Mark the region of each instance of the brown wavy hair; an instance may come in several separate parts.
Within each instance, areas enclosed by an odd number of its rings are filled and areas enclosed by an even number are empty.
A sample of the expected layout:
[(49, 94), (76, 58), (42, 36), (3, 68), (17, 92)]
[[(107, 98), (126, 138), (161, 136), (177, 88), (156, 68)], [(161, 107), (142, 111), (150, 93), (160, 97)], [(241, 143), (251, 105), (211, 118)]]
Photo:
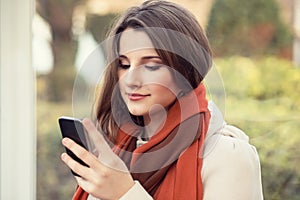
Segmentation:
[[(110, 61), (106, 69), (103, 80), (96, 97), (94, 112), (94, 116), (100, 130), (107, 135), (110, 140), (114, 141), (118, 132), (122, 116), (118, 116), (129, 112), (121, 97), (118, 87), (118, 78), (117, 74), (119, 65), (118, 55), (119, 51), (119, 42), (121, 33), (128, 28), (139, 29), (146, 32), (156, 49), (156, 51), (166, 65), (176, 70), (186, 81), (182, 81), (179, 76), (174, 75), (174, 78), (185, 93), (192, 89), (196, 88), (204, 78), (211, 66), (212, 62), (211, 58), (212, 54), (206, 35), (194, 16), (187, 10), (176, 4), (171, 2), (156, 0), (149, 0), (138, 6), (129, 8), (116, 22), (108, 35), (112, 40), (108, 43), (107, 50), (107, 60)], [(143, 120), (141, 116), (126, 115), (131, 117), (137, 125), (143, 125)], [(188, 82), (189, 88), (179, 84), (180, 83)], [(179, 34), (185, 37), (178, 37)], [(155, 31), (157, 27), (160, 31)]]

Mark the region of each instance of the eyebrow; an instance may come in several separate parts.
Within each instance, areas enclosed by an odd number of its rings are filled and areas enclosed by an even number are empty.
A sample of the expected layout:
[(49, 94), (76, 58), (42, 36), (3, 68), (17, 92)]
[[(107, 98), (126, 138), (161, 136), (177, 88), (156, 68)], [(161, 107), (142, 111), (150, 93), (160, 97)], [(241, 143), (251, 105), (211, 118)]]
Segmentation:
[[(160, 56), (144, 56), (140, 59), (145, 60), (154, 59), (158, 59), (162, 60)], [(129, 59), (128, 58), (128, 57), (124, 55), (120, 55), (119, 58)]]

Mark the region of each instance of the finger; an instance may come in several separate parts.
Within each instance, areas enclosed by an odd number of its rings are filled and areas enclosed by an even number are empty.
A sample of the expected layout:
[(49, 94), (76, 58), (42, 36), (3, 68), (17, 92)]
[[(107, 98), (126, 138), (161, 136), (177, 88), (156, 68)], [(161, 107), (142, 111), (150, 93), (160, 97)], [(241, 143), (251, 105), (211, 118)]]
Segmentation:
[(82, 120), (82, 123), (86, 129), (88, 133), (92, 139), (99, 154), (101, 154), (101, 155), (105, 153), (106, 155), (106, 153), (110, 154), (114, 154), (104, 138), (99, 132), (94, 125), (89, 119), (86, 118)]
[(62, 160), (72, 171), (81, 176), (85, 179), (91, 177), (87, 177), (87, 171), (91, 170), (87, 167), (82, 165), (76, 161), (71, 158), (67, 153), (62, 153), (61, 158)]
[(78, 144), (72, 140), (68, 138), (63, 138), (62, 143), (63, 145), (71, 151), (80, 159), (84, 162), (91, 167), (93, 167), (94, 163), (98, 161), (96, 157)]
[(104, 165), (117, 170), (125, 171), (127, 172), (128, 170), (126, 166), (122, 160), (115, 154), (107, 143), (103, 136), (96, 128), (92, 122), (88, 119), (83, 119), (82, 122), (88, 133), (90, 135), (99, 154), (99, 158), (98, 158)]
[(93, 186), (90, 181), (77, 176), (75, 176), (75, 178), (77, 182), (77, 183), (82, 189), (88, 193), (92, 193), (91, 192), (93, 188)]

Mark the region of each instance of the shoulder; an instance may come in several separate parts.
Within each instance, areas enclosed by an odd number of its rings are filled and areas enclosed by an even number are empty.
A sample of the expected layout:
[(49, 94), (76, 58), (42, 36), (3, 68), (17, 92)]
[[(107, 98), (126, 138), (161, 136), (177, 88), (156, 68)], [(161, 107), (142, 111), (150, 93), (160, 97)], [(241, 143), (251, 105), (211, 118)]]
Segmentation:
[(255, 147), (249, 143), (249, 138), (243, 131), (238, 128), (233, 126), (226, 123), (221, 112), (214, 102), (210, 101), (208, 105), (211, 115), (210, 121), (207, 133), (204, 144), (204, 149), (203, 162), (212, 164), (224, 161), (226, 158), (226, 163), (237, 162), (242, 164), (246, 162), (259, 162), (258, 154)]
[(213, 164), (223, 163), (223, 165), (229, 165), (233, 162), (235, 165), (239, 164), (244, 167), (259, 163), (259, 158), (255, 147), (249, 143), (249, 139), (247, 135), (242, 131), (234, 126), (228, 125), (224, 125), (223, 128), (214, 134), (209, 136), (205, 141), (205, 145), (203, 159), (204, 157), (204, 163)]
[(248, 199), (261, 199), (262, 195), (261, 182), (261, 178), (259, 158), (255, 147), (249, 143), (249, 138), (243, 131), (233, 126), (225, 124), (223, 127), (213, 134), (206, 138), (203, 157), (203, 164), (201, 173), (206, 195), (215, 195), (214, 192), (209, 193), (210, 189), (219, 187), (220, 195), (228, 196), (228, 199), (237, 199), (248, 192), (250, 196), (256, 196)]

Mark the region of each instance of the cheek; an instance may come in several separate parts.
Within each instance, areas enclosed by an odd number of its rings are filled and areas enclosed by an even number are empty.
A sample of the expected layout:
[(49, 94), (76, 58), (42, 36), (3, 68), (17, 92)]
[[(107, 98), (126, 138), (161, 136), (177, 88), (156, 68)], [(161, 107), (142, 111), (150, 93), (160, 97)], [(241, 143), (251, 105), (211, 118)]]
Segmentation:
[(170, 93), (174, 95), (178, 94), (179, 88), (175, 82), (172, 76), (168, 74), (161, 74), (163, 75), (156, 76), (153, 81), (155, 83), (157, 83), (158, 88), (156, 89), (162, 93), (160, 94)]
[(156, 87), (152, 88), (153, 93), (155, 93), (155, 99), (156, 103), (157, 103), (165, 107), (167, 107), (172, 103), (173, 103), (176, 98), (175, 91), (174, 91), (168, 87), (160, 86), (154, 86)]
[(123, 84), (124, 80), (124, 77), (126, 73), (126, 71), (124, 70), (118, 70), (118, 74), (117, 72), (119, 84), (125, 85), (124, 84), (124, 82)]
[(124, 96), (125, 86), (124, 82), (123, 77), (125, 73), (124, 72), (120, 72), (119, 70), (118, 75), (118, 81), (119, 79), (118, 84), (121, 95), (124, 101)]
[(123, 70), (118, 70), (117, 75), (118, 75), (118, 79), (121, 80), (123, 76), (124, 76), (126, 72)]
[(165, 68), (163, 72), (164, 73), (161, 73), (160, 79), (165, 86), (170, 89), (173, 93), (177, 94), (177, 92), (178, 88), (172, 73), (173, 70), (174, 72), (174, 69), (170, 68)]

